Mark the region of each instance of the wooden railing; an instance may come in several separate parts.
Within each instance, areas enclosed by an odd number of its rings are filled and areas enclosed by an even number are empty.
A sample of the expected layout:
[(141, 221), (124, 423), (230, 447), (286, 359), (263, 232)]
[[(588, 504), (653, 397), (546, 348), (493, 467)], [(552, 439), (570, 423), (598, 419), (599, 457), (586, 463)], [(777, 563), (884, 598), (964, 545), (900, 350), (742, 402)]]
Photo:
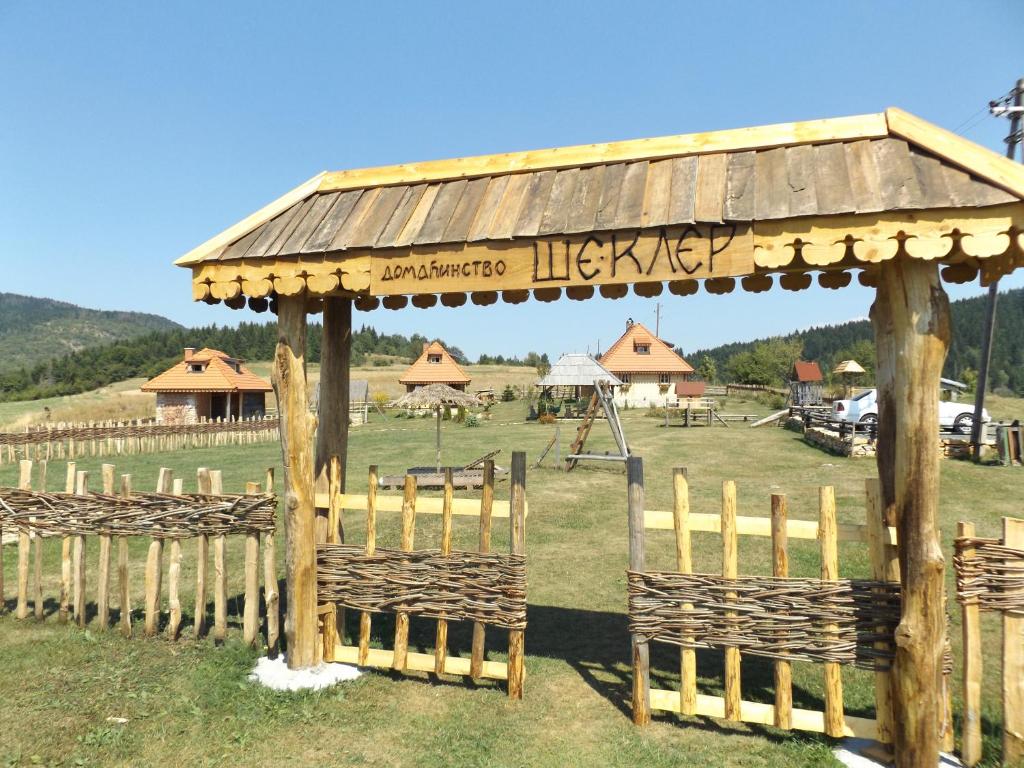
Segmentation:
[[(633, 457), (628, 464), (630, 544), (630, 619), (633, 648), (633, 721), (646, 725), (652, 709), (823, 733), (834, 737), (857, 736), (891, 744), (893, 737), (891, 686), (892, 633), (899, 618), (899, 570), (896, 529), (883, 524), (879, 481), (867, 480), (867, 521), (865, 525), (837, 524), (834, 490), (827, 486), (819, 489), (818, 520), (790, 520), (785, 495), (772, 494), (770, 517), (738, 516), (735, 483), (723, 482), (720, 514), (690, 512), (689, 483), (684, 467), (673, 470), (673, 507), (671, 511), (646, 510), (642, 461)], [(853, 663), (875, 669), (875, 718), (848, 716), (844, 710), (841, 666)], [(822, 664), (824, 677), (824, 710), (793, 708), (791, 664), (794, 659)], [(775, 680), (774, 705), (742, 699), (740, 654), (772, 659)], [(680, 690), (651, 689), (648, 645), (651, 640), (680, 645)], [(720, 648), (724, 654), (724, 696), (713, 696), (697, 693), (696, 648)], [(773, 569), (770, 577), (740, 576), (740, 536), (770, 537)], [(722, 575), (693, 573), (691, 534), (702, 530), (720, 535), (723, 558)], [(645, 561), (645, 538), (647, 530), (673, 530), (676, 537), (676, 571), (648, 571)], [(819, 541), (821, 570), (820, 579), (796, 579), (789, 577), (788, 539)], [(870, 546), (871, 578), (865, 581), (839, 578), (838, 541), (859, 541)], [(952, 749), (951, 712), (947, 695), (945, 742)]]
[(192, 424), (163, 424), (144, 420), (67, 423), (59, 423), (17, 431), (0, 432), (0, 462), (14, 463), (19, 458), (41, 460), (112, 456), (260, 442), (278, 439), (278, 418), (254, 417), (240, 420), (204, 419)]
[[(227, 635), (228, 599), (226, 552), (228, 535), (245, 536), (243, 638), (247, 644), (256, 645), (260, 629), (259, 554), (262, 535), (267, 644), (271, 655), (276, 653), (279, 637), (278, 598), (274, 541), (276, 501), (272, 491), (273, 473), (268, 469), (265, 490), (257, 483), (247, 483), (245, 495), (223, 493), (221, 471), (198, 469), (196, 494), (187, 494), (170, 469), (161, 468), (154, 493), (133, 492), (131, 475), (123, 474), (115, 490), (115, 466), (110, 464), (101, 465), (102, 493), (90, 492), (88, 471), (76, 470), (76, 462), (67, 463), (64, 493), (46, 492), (47, 461), (21, 460), (18, 488), (0, 488), (0, 532), (17, 530), (18, 546), (16, 618), (28, 619), (30, 601), (36, 620), (45, 619), (43, 582), (44, 538), (61, 538), (58, 618), (85, 627), (89, 620), (86, 572), (89, 538), (98, 540), (94, 628), (108, 630), (116, 609), (118, 627), (127, 638), (133, 634), (133, 586), (129, 578), (130, 536), (150, 539), (146, 560), (142, 614), (145, 636), (159, 635), (164, 614), (164, 584), (166, 588), (166, 622), (162, 630), (170, 640), (180, 638), (184, 614), (180, 591), (183, 540), (191, 538), (196, 540), (196, 586), (192, 637), (207, 635), (207, 581), (213, 583), (213, 639), (221, 643)], [(112, 549), (115, 539), (118, 546), (116, 591), (112, 592)], [(3, 550), (0, 546), (0, 606), (3, 602)], [(213, 573), (209, 569), (210, 539), (214, 550)], [(164, 547), (169, 547), (169, 560), (165, 572)]]
[[(510, 698), (523, 697), (526, 609), (525, 536), (525, 454), (517, 452), (512, 457), (509, 501), (494, 500), (494, 461), (485, 461), (481, 499), (454, 499), (451, 469), (446, 470), (443, 498), (418, 498), (415, 475), (406, 475), (403, 496), (377, 495), (377, 466), (369, 467), (367, 495), (343, 494), (333, 488), (316, 496), (316, 506), (328, 509), (328, 542), (317, 547), (318, 592), (325, 660), (351, 663), (361, 666), (507, 680)], [(414, 615), (437, 621), (434, 654), (418, 653), (408, 650), (410, 620)], [(441, 542), (438, 550), (414, 550), (416, 517), (421, 512), (441, 515)], [(467, 515), (479, 517), (477, 552), (462, 552), (451, 549), (454, 516)], [(365, 511), (367, 532), (364, 545), (342, 544), (338, 533), (342, 509)], [(401, 548), (385, 549), (377, 547), (377, 512), (401, 512)], [(448, 651), (448, 623), (457, 620), (473, 622), (471, 657), (452, 657)], [(484, 627), (488, 624), (508, 630), (508, 655), (506, 664), (485, 660)], [(373, 613), (394, 613), (396, 620), (392, 650), (370, 648)], [(491, 551), (491, 522), (496, 517), (510, 520), (510, 549), (507, 555)], [(357, 645), (346, 645), (338, 616), (344, 607), (361, 613)], [(332, 479), (341, 474), (331, 470)]]

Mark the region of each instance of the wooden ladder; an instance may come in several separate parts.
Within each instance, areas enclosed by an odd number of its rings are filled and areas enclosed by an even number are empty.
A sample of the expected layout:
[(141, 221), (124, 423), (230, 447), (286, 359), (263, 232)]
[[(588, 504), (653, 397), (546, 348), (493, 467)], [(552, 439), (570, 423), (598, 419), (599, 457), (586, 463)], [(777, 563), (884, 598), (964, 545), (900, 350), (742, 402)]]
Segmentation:
[[(569, 471), (577, 465), (579, 458), (619, 458), (623, 460), (629, 456), (629, 451), (614, 400), (612, 391), (605, 381), (596, 381), (594, 393), (589, 404), (583, 421), (580, 425), (575, 439), (572, 444), (566, 459), (565, 470)], [(599, 405), (604, 412), (617, 447), (619, 451), (619, 456), (592, 456), (582, 455), (582, 451), (597, 416), (597, 410)]]
[(578, 463), (574, 456), (580, 453), (588, 437), (593, 425), (596, 415), (597, 408), (601, 404), (601, 400), (598, 394), (599, 390), (599, 386), (595, 386), (595, 391), (591, 398), (582, 422), (578, 428), (577, 434), (570, 448), (566, 459), (565, 470), (569, 471), (575, 467)]

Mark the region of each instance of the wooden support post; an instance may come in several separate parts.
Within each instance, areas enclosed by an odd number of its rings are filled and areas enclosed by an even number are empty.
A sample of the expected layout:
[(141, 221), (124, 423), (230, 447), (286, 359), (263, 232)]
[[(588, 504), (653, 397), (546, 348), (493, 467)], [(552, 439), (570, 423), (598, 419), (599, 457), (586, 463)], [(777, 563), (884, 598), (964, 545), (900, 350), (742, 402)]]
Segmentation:
[[(168, 602), (169, 616), (167, 628), (167, 637), (172, 641), (177, 640), (180, 636), (182, 617), (182, 609), (179, 591), (182, 553), (180, 539), (174, 537), (169, 544), (168, 587)], [(172, 485), (173, 494), (180, 496), (183, 492), (183, 478), (174, 478)]]
[[(821, 552), (821, 580), (826, 581), (838, 580), (838, 547), (836, 509), (834, 487), (824, 486), (819, 489), (819, 536)], [(824, 724), (826, 734), (834, 738), (841, 738), (844, 734), (844, 718), (841, 667), (837, 662), (824, 662), (825, 701)], [(823, 631), (838, 634), (838, 626), (834, 624), (826, 624)]]
[[(31, 542), (28, 528), (19, 528), (18, 535), (17, 595), (16, 618), (25, 619), (29, 616), (28, 601)], [(19, 489), (31, 491), (31, 477), (33, 464), (32, 460), (22, 459), (19, 465)]]
[[(980, 609), (976, 596), (966, 598), (962, 605), (963, 702), (961, 759), (965, 766), (975, 766), (982, 757), (982, 719), (981, 707), (982, 699), (983, 659), (980, 614)], [(960, 521), (957, 525), (957, 538), (974, 538), (976, 534), (974, 523)], [(976, 551), (973, 546), (962, 549), (961, 556), (965, 563), (976, 558)]]
[[(632, 456), (626, 461), (628, 493), (629, 571), (642, 574), (645, 570), (645, 534), (644, 521), (645, 491), (642, 459), (637, 456)], [(649, 724), (651, 715), (650, 705), (649, 648), (646, 640), (637, 635), (631, 636), (633, 684), (632, 689), (632, 710), (634, 723), (643, 726)]]
[[(510, 554), (525, 557), (526, 489), (526, 453), (521, 451), (514, 451), (511, 457), (510, 480)], [(508, 665), (507, 669), (508, 695), (510, 699), (521, 700), (524, 692), (525, 666), (525, 634), (523, 630), (510, 630), (508, 640)]]
[(938, 385), (950, 338), (949, 305), (934, 262), (911, 259), (900, 253), (878, 270), (878, 286), (871, 314), (877, 349), (878, 424), (877, 461), (885, 507), (892, 503), (898, 531), (902, 590), (902, 615), (896, 631), (893, 702), (895, 762), (898, 768), (932, 768), (938, 761), (943, 718), (942, 661), (945, 632), (943, 604), (944, 566), (937, 525), (939, 476)]
[[(491, 542), (491, 527), (494, 492), (494, 463), (492, 459), (484, 461), (478, 541), (478, 552), (485, 553), (490, 552)], [(485, 625), (480, 622), (474, 622), (472, 640), (470, 671), (471, 678), (478, 678), (482, 675), (485, 652), (485, 640), (486, 636)], [(557, 456), (555, 466), (560, 466)]]
[[(259, 625), (259, 557), (260, 533), (253, 531), (246, 534), (245, 565), (245, 587), (243, 629), (243, 642), (254, 648), (257, 642)], [(256, 496), (260, 494), (261, 490), (259, 483), (249, 482), (246, 486), (246, 494), (250, 496)]]
[[(264, 599), (267, 625), (266, 638), (269, 658), (276, 658), (278, 652), (279, 634), (279, 596), (276, 566), (275, 532), (271, 531), (264, 538)], [(267, 468), (264, 493), (271, 496), (274, 492), (274, 468)]]
[[(226, 536), (220, 534), (214, 538), (214, 630), (213, 635), (215, 644), (223, 644), (226, 639), (227, 629), (227, 583), (226, 560)], [(210, 471), (211, 491), (214, 496), (221, 496), (223, 492), (223, 479), (221, 470)]]
[(313, 486), (314, 470), (312, 435), (315, 418), (309, 413), (306, 371), (306, 297), (298, 296), (278, 296), (278, 335), (272, 379), (278, 403), (280, 436), (285, 477), (285, 510), (287, 615), (285, 624), (288, 666), (293, 669), (309, 668), (317, 663), (316, 567), (315, 554), (315, 516)]
[[(196, 640), (206, 634), (207, 628), (206, 620), (207, 602), (207, 583), (209, 552), (209, 537), (205, 534), (200, 534), (197, 538), (196, 584), (194, 616), (194, 636)], [(208, 468), (200, 467), (197, 471), (197, 493), (206, 496), (212, 495), (211, 477)]]
[[(676, 563), (679, 573), (692, 574), (692, 551), (689, 518), (690, 508), (687, 469), (683, 467), (674, 467), (673, 472), (673, 523), (676, 541)], [(696, 676), (696, 651), (691, 647), (683, 647), (680, 651), (680, 713), (684, 715), (695, 715), (697, 699)], [(692, 643), (695, 638), (691, 634), (683, 636), (685, 641)], [(692, 609), (693, 604), (686, 604), (683, 608)]]
[[(787, 542), (787, 503), (786, 496), (782, 494), (771, 494), (771, 533), (773, 576), (779, 578), (789, 578)], [(774, 665), (775, 702), (774, 725), (779, 728), (788, 729), (792, 728), (792, 711), (793, 707), (791, 662), (783, 660), (775, 660)]]
[[(87, 622), (86, 607), (86, 540), (84, 535), (77, 535), (73, 538), (72, 559), (72, 599), (73, 615), (79, 627), (85, 627)], [(76, 475), (76, 487), (75, 491), (77, 495), (87, 495), (89, 472), (85, 471), (78, 471)]]
[[(376, 503), (378, 476), (378, 465), (371, 465), (368, 472), (367, 499), (367, 519), (365, 553), (368, 557), (374, 554), (376, 543)], [(360, 617), (359, 651), (358, 660), (359, 665), (366, 666), (368, 659), (371, 634), (371, 612), (363, 611)]]
[[(440, 548), (441, 555), (445, 557), (450, 556), (451, 550), (452, 528), (453, 478), (452, 468), (447, 466), (444, 470), (444, 486), (442, 508), (442, 526)], [(447, 620), (440, 617), (437, 621), (435, 641), (435, 674), (443, 674), (446, 659), (447, 647)]]
[[(721, 529), (723, 552), (723, 578), (735, 580), (738, 576), (738, 539), (736, 517), (736, 489), (734, 481), (724, 481), (722, 487)], [(741, 659), (739, 649), (735, 647), (725, 647), (724, 652), (724, 715), (727, 720), (741, 721)], [(727, 591), (725, 597), (727, 603), (738, 599), (735, 591)], [(736, 616), (736, 612), (730, 611), (725, 616), (727, 622)]]
[[(1002, 648), (1003, 762), (1007, 765), (1017, 765), (1024, 761), (1024, 681), (1024, 617), (1013, 611), (1003, 611), (1002, 616), (1003, 631)], [(1024, 551), (1024, 520), (1003, 517), (1003, 546)], [(1011, 561), (1007, 564), (1013, 569), (1017, 564)]]
[[(97, 598), (97, 617), (99, 629), (104, 630), (108, 629), (110, 620), (110, 574), (112, 537), (108, 534), (100, 534), (99, 539), (99, 552)], [(114, 496), (115, 465), (104, 462), (101, 468), (102, 491), (104, 495)]]
[[(402, 509), (401, 532), (401, 551), (409, 552), (413, 551), (415, 530), (415, 509), (417, 490), (416, 477), (410, 474), (405, 476)], [(408, 612), (398, 611), (396, 615), (393, 668), (399, 671), (405, 671), (407, 662), (409, 626), (409, 616)]]
[[(325, 542), (329, 544), (341, 544), (341, 509), (340, 505), (341, 483), (341, 458), (335, 455), (330, 457), (328, 468), (328, 514), (326, 519)], [(336, 604), (332, 602), (321, 611), (323, 626), (323, 655), (325, 661), (331, 662), (335, 661), (335, 647), (343, 638), (344, 617), (343, 610), (339, 610)]]
[[(127, 536), (118, 536), (118, 563), (120, 627), (122, 635), (126, 638), (131, 638), (132, 632), (130, 590), (129, 573), (129, 548)], [(121, 479), (121, 497), (128, 499), (131, 494), (131, 474), (122, 474)]]
[[(875, 581), (899, 582), (899, 565), (895, 548), (889, 544), (889, 535), (884, 513), (881, 485), (878, 479), (870, 478), (866, 480), (866, 520), (872, 576)], [(879, 661), (875, 675), (876, 739), (883, 744), (893, 744), (892, 684), (891, 663)], [(891, 644), (885, 641), (877, 641), (874, 646), (881, 651), (891, 651)]]
[[(61, 585), (59, 604), (59, 621), (64, 622), (69, 620), (72, 588), (72, 539), (68, 536), (63, 536), (62, 542)], [(76, 466), (74, 462), (67, 462), (65, 492), (72, 495), (76, 490)]]

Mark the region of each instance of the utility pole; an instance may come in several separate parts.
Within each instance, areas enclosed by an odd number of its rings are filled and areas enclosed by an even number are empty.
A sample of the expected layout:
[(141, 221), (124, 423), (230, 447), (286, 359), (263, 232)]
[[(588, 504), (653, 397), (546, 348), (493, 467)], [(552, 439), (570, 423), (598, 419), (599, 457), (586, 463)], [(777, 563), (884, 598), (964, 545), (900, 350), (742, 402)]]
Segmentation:
[[(981, 439), (984, 429), (982, 418), (985, 396), (988, 383), (991, 350), (993, 339), (998, 290), (998, 278), (989, 285), (987, 306), (976, 390), (974, 414), (972, 426), (971, 440), (975, 462), (981, 459)], [(1010, 131), (1005, 141), (1007, 145), (1006, 157), (1012, 161), (1015, 157), (1016, 149), (1021, 138), (1022, 98), (1024, 94), (1024, 78), (1018, 80), (1012, 93), (1011, 107), (1006, 105), (1006, 99), (991, 102), (989, 106), (991, 113), (995, 116), (1008, 116), (1010, 120)]]
[(661, 302), (656, 302), (656, 337), (660, 338), (660, 326), (661, 306)]

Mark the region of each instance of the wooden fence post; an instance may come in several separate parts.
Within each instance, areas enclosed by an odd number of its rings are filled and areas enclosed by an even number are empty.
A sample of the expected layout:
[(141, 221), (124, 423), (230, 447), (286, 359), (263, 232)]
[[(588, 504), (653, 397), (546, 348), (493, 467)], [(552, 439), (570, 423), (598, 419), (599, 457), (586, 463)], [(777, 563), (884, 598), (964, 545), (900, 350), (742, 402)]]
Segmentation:
[[(1002, 612), (1003, 635), (1002, 646), (1003, 751), (1002, 758), (1005, 765), (1017, 765), (1024, 757), (1024, 682), (1024, 618), (1015, 612), (1007, 610)], [(1024, 520), (1003, 517), (1003, 546), (1024, 551)], [(1012, 569), (1016, 564), (1011, 560), (1008, 564)]]
[[(484, 461), (478, 539), (478, 552), (485, 553), (490, 552), (491, 542), (491, 530), (494, 490), (494, 463), (492, 459)], [(485, 625), (480, 622), (474, 622), (472, 639), (470, 673), (471, 677), (477, 678), (482, 675), (485, 650)], [(560, 466), (558, 457), (556, 455), (556, 466)]]
[[(34, 552), (33, 557), (34, 567), (33, 580), (34, 614), (36, 620), (41, 621), (44, 617), (44, 603), (42, 581), (42, 535), (34, 534)], [(39, 467), (38, 480), (38, 487), (41, 492), (45, 492), (48, 463), (48, 459), (43, 459), (38, 462)]]
[[(787, 542), (787, 503), (786, 496), (782, 494), (771, 494), (771, 531), (773, 576), (777, 578), (785, 578), (789, 577)], [(783, 660), (775, 660), (774, 666), (775, 701), (774, 723), (777, 728), (788, 729), (792, 728), (792, 677), (791, 662)]]
[[(378, 469), (377, 465), (371, 465), (368, 471), (367, 502), (367, 524), (365, 554), (370, 557), (375, 553), (376, 539), (376, 501), (378, 477)], [(363, 611), (360, 617), (360, 627), (358, 661), (359, 665), (366, 665), (368, 659), (371, 634), (371, 612)]]
[[(118, 572), (120, 597), (119, 604), (121, 633), (126, 638), (131, 638), (132, 632), (130, 590), (129, 573), (129, 545), (127, 536), (118, 536)], [(127, 500), (131, 494), (131, 474), (121, 474), (121, 496)]]
[[(821, 580), (830, 581), (839, 579), (838, 567), (837, 526), (834, 488), (830, 486), (819, 487), (819, 535), (821, 551)], [(825, 733), (834, 738), (842, 737), (844, 733), (844, 717), (841, 666), (836, 662), (824, 662), (825, 706), (824, 719)], [(839, 632), (836, 624), (826, 624), (823, 631), (834, 635)]]
[[(72, 563), (72, 576), (73, 614), (79, 627), (85, 627), (87, 622), (86, 609), (86, 537), (82, 535), (76, 535), (73, 540)], [(76, 495), (88, 495), (88, 481), (89, 473), (85, 471), (78, 471), (76, 475)]]
[[(452, 468), (447, 466), (444, 470), (444, 487), (442, 509), (442, 525), (440, 549), (441, 556), (446, 557), (450, 556), (451, 550), (452, 528), (453, 478)], [(447, 620), (440, 617), (437, 621), (435, 641), (435, 674), (443, 674), (446, 660), (447, 646)]]
[[(410, 474), (405, 477), (402, 509), (401, 550), (407, 552), (413, 551), (415, 531), (415, 509), (417, 489), (416, 477)], [(399, 671), (405, 671), (407, 662), (409, 623), (409, 613), (401, 611), (397, 611), (396, 616), (393, 668)]]
[[(176, 537), (169, 541), (168, 588), (168, 602), (169, 616), (167, 628), (167, 637), (173, 641), (179, 639), (182, 619), (182, 609), (179, 590), (182, 553), (180, 539)], [(172, 485), (172, 492), (176, 495), (181, 495), (183, 491), (183, 478), (174, 478)]]
[[(526, 459), (526, 452), (514, 451), (511, 458), (510, 479), (510, 554), (525, 557)], [(508, 695), (510, 699), (522, 700), (525, 675), (525, 634), (523, 630), (510, 630), (508, 638)]]
[[(145, 574), (145, 634), (150, 637), (155, 636), (158, 630), (160, 611), (163, 561), (163, 539), (154, 537), (151, 541), (148, 551)], [(159, 472), (156, 491), (163, 494), (170, 494), (173, 488), (173, 471), (168, 468), (161, 468)]]
[[(226, 561), (226, 535), (220, 534), (214, 538), (214, 601), (215, 607), (214, 638), (215, 644), (223, 644), (226, 638), (227, 628), (227, 584)], [(217, 496), (223, 495), (223, 478), (221, 470), (211, 470), (210, 475), (212, 495)]]
[[(721, 531), (723, 551), (723, 578), (734, 579), (738, 578), (738, 548), (736, 514), (736, 489), (734, 481), (723, 481), (722, 492)], [(724, 715), (727, 720), (741, 721), (741, 656), (738, 648), (727, 646), (724, 650)], [(726, 591), (725, 597), (726, 603), (737, 600), (736, 591)], [(735, 611), (728, 611), (725, 616), (727, 622), (736, 616)]]
[[(642, 458), (633, 455), (627, 459), (629, 550), (629, 570), (639, 574), (645, 571), (645, 541), (644, 518), (645, 496), (643, 468)], [(637, 635), (632, 635), (632, 657), (633, 677), (632, 706), (634, 723), (643, 726), (650, 722), (651, 713), (650, 706), (649, 649), (647, 641)]]
[[(264, 538), (264, 598), (266, 614), (267, 628), (266, 638), (269, 658), (276, 658), (278, 652), (279, 632), (279, 594), (276, 568), (275, 531), (269, 531)], [(274, 492), (274, 468), (267, 468), (264, 493), (271, 496)]]
[[(31, 545), (29, 529), (19, 527), (18, 532), (17, 598), (16, 611), (16, 618), (25, 619), (28, 615), (28, 600)], [(19, 489), (27, 491), (31, 491), (31, 477), (33, 464), (32, 460), (22, 459), (19, 464)]]
[[(982, 673), (983, 661), (980, 618), (980, 608), (976, 596), (969, 596), (962, 602), (963, 704), (961, 760), (968, 767), (976, 765), (982, 757), (982, 734), (981, 727)], [(957, 538), (974, 538), (976, 534), (974, 523), (960, 521), (957, 525)], [(976, 558), (976, 549), (972, 546), (962, 548), (960, 555), (965, 564)]]
[[(339, 498), (341, 493), (342, 467), (341, 458), (337, 455), (331, 455), (327, 463), (327, 482), (328, 506), (325, 521), (326, 529), (323, 533), (323, 542), (330, 544), (341, 543), (340, 527), (341, 523), (341, 513)], [(323, 656), (324, 661), (331, 662), (335, 660), (336, 647), (341, 640), (344, 623), (344, 614), (333, 601), (321, 609)], [(320, 536), (318, 531), (318, 541)]]
[[(676, 558), (678, 572), (685, 574), (692, 574), (692, 551), (689, 518), (690, 508), (687, 469), (683, 467), (675, 467), (673, 471), (673, 522), (676, 541)], [(683, 647), (680, 651), (680, 713), (684, 715), (693, 715), (696, 711), (696, 651), (691, 647)], [(684, 636), (684, 640), (692, 642), (694, 639), (691, 633)], [(686, 604), (683, 608), (692, 609), (693, 604)]]
[[(110, 534), (99, 534), (99, 553), (97, 599), (97, 616), (99, 629), (106, 630), (109, 626), (109, 613), (110, 609), (109, 594), (111, 554), (111, 546), (112, 540)], [(102, 493), (111, 497), (114, 493), (114, 480), (115, 466), (106, 462), (101, 468)]]
[[(194, 618), (194, 635), (197, 640), (206, 633), (207, 627), (206, 621), (207, 599), (207, 581), (209, 554), (209, 536), (201, 533), (197, 538), (196, 584)], [(207, 467), (199, 467), (197, 471), (197, 493), (206, 496), (212, 495), (210, 473)]]
[[(243, 640), (245, 644), (253, 647), (257, 644), (259, 622), (259, 558), (260, 536), (259, 531), (250, 531), (246, 536), (245, 563), (245, 586), (243, 628)], [(246, 496), (256, 496), (260, 494), (260, 483), (250, 482), (246, 484)]]
[[(62, 543), (61, 586), (59, 608), (59, 621), (65, 622), (69, 620), (72, 589), (72, 540), (70, 536), (63, 536)], [(75, 462), (67, 462), (65, 490), (68, 495), (75, 493), (77, 476)]]

